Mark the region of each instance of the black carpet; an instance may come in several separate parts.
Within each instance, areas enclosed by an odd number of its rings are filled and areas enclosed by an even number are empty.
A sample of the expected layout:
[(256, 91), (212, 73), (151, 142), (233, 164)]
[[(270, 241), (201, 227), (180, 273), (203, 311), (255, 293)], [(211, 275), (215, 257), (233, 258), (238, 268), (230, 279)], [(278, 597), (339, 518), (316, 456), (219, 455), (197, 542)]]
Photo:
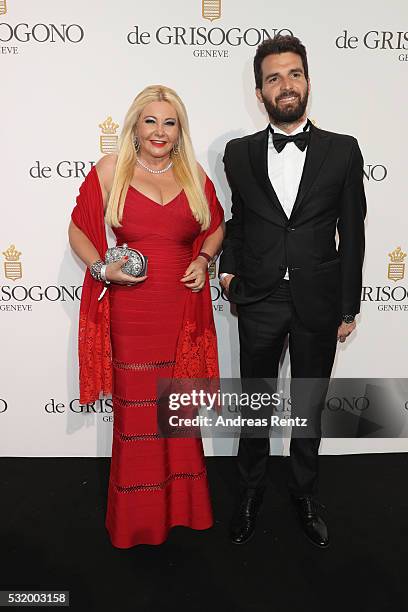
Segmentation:
[(164, 610), (208, 612), (310, 612), (408, 612), (408, 497), (407, 488), (408, 454), (321, 456), (320, 501), (328, 507), (324, 514), (330, 527), (331, 547), (322, 551), (309, 543), (299, 528), (286, 489), (287, 459), (270, 457), (270, 483), (255, 537), (245, 546), (230, 545), (227, 530), (235, 499), (235, 462), (231, 457), (215, 457), (207, 459), (216, 522), (212, 529), (201, 532), (179, 527), (173, 529), (166, 543), (158, 547), (144, 545), (125, 550), (112, 548), (104, 526), (109, 460), (77, 458), (0, 458), (0, 589), (70, 590), (71, 610), (154, 612)]

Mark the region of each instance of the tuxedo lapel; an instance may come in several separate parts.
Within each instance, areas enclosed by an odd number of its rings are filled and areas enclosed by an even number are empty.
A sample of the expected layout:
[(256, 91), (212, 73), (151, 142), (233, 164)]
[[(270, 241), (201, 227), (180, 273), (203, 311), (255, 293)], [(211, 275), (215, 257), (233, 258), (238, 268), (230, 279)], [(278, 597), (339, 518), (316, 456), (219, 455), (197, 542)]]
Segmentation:
[(303, 171), (296, 199), (290, 217), (290, 221), (292, 221), (308, 192), (311, 188), (320, 170), (322, 164), (327, 154), (330, 144), (330, 139), (326, 133), (311, 125), (310, 128), (310, 140), (307, 149)]
[(270, 181), (268, 171), (268, 153), (269, 131), (269, 126), (267, 129), (256, 134), (254, 138), (249, 141), (249, 155), (253, 172), (259, 184), (263, 190), (268, 200), (273, 203), (273, 204), (284, 217), (287, 221), (287, 217), (282, 206)]

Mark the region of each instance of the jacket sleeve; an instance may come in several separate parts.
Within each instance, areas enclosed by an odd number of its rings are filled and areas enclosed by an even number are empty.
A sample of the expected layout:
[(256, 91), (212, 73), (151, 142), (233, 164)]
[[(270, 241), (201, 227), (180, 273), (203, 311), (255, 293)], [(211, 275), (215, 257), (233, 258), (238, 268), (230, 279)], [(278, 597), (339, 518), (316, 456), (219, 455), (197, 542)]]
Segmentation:
[(223, 251), (220, 258), (219, 273), (227, 272), (225, 273), (237, 274), (243, 247), (243, 227), (244, 217), (243, 204), (233, 179), (233, 173), (231, 170), (231, 164), (230, 143), (228, 143), (225, 150), (224, 161), (225, 173), (232, 193), (231, 219), (226, 222), (226, 232), (222, 247)]
[(353, 139), (353, 145), (349, 161), (341, 199), (340, 213), (337, 225), (339, 240), (339, 253), (341, 264), (341, 278), (342, 314), (350, 314), (354, 315), (360, 312), (360, 306), (362, 283), (362, 269), (364, 258), (365, 244), (364, 221), (366, 214), (366, 200), (363, 182), (363, 158), (357, 140)]

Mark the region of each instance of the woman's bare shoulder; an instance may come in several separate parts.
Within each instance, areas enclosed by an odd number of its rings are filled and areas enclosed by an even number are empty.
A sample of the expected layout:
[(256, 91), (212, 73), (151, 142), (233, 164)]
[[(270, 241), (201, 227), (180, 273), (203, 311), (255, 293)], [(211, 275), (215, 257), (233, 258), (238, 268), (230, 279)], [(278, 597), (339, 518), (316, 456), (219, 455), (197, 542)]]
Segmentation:
[(115, 172), (117, 160), (117, 154), (111, 154), (103, 156), (96, 164), (96, 168), (100, 183), (104, 190), (109, 193), (111, 189)]

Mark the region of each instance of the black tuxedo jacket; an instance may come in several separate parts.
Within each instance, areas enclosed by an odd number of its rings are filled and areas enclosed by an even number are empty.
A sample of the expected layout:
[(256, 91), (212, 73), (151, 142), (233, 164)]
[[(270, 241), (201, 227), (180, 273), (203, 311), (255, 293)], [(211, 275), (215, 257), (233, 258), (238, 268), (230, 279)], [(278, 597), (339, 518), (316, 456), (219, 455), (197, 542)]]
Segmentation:
[[(242, 305), (261, 300), (274, 291), (288, 268), (292, 295), (296, 310), (303, 323), (312, 330), (320, 330), (339, 324), (343, 314), (357, 314), (360, 309), (364, 247), (364, 220), (366, 212), (366, 202), (363, 183), (363, 159), (356, 139), (352, 136), (336, 134), (311, 126), (309, 143), (298, 193), (290, 218), (286, 216), (268, 177), (268, 129), (227, 143), (224, 158), (225, 170), (232, 193), (232, 218), (228, 221), (219, 271), (235, 274), (230, 284), (229, 301)], [(338, 233), (338, 247), (336, 243), (336, 228)]]

